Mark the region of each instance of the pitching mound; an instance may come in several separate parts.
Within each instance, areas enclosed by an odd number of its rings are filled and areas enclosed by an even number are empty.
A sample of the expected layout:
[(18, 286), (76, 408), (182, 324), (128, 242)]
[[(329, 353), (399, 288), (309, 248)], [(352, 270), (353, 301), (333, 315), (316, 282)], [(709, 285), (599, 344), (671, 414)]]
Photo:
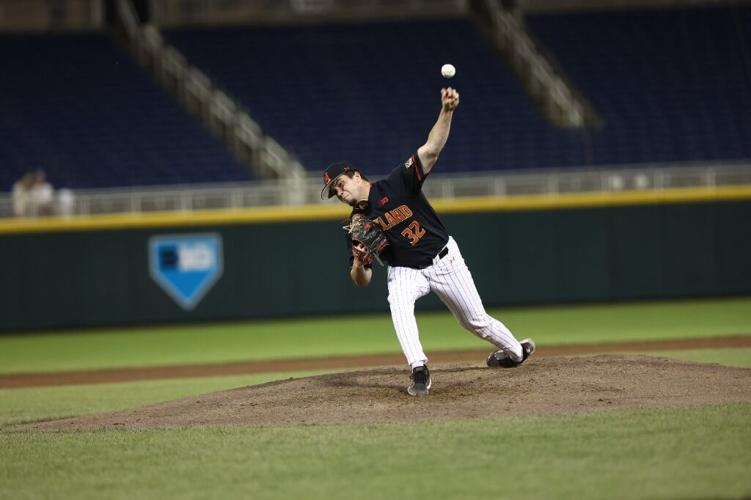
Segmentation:
[(480, 418), (507, 416), (590, 412), (614, 408), (653, 408), (734, 403), (751, 403), (751, 369), (730, 368), (709, 364), (686, 363), (644, 356), (601, 355), (590, 357), (533, 358), (519, 368), (492, 370), (477, 364), (436, 364), (431, 367), (433, 386), (429, 397), (416, 398), (406, 395), (407, 373), (403, 367), (387, 367), (287, 380), (181, 399), (161, 404), (118, 412), (24, 425), (28, 429), (65, 430), (103, 428), (148, 428), (177, 426), (232, 425), (254, 426), (271, 425), (359, 423)]

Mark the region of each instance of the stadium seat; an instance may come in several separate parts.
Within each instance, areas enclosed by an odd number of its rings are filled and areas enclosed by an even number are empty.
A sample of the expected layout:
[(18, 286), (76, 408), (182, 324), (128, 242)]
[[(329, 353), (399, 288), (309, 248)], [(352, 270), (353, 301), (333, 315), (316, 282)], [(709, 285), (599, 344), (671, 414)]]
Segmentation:
[[(332, 25), (173, 30), (167, 33), (168, 39), (247, 107), (264, 129), (300, 158), (305, 167), (318, 172), (333, 160), (348, 159), (370, 173), (384, 174), (423, 142), (438, 110), (438, 88), (454, 84), (462, 94), (461, 111), (455, 116), (453, 134), (438, 167), (445, 172), (588, 166), (746, 158), (751, 157), (751, 100), (742, 53), (748, 40), (737, 27), (740, 22), (750, 33), (748, 8), (720, 7), (541, 15), (529, 16), (527, 26), (560, 62), (573, 81), (593, 103), (605, 122), (596, 130), (564, 130), (553, 127), (538, 111), (501, 57), (469, 19), (391, 22)], [(459, 71), (452, 81), (442, 79), (438, 70), (444, 62), (453, 62)]]
[(594, 165), (652, 162), (686, 162), (751, 158), (751, 68), (745, 55), (751, 46), (751, 10), (747, 7), (696, 7), (694, 8), (586, 12), (528, 16), (527, 26), (557, 59), (575, 85), (589, 98), (604, 120), (604, 127), (592, 135), (592, 156)]
[(6, 68), (0, 81), (0, 185), (6, 190), (27, 171), (42, 167), (55, 187), (82, 188), (247, 180), (253, 178), (245, 166), (240, 164), (192, 117), (141, 68), (106, 35), (96, 34), (37, 35), (0, 35), (0, 60), (16, 62)]

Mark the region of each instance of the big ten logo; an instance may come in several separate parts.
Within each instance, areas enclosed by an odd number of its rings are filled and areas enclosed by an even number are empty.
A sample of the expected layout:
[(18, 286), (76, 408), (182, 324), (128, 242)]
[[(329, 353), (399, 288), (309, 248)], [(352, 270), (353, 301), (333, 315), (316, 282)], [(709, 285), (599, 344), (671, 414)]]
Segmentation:
[(222, 274), (223, 269), (222, 240), (218, 234), (196, 234), (194, 235), (173, 235), (152, 237), (149, 242), (149, 251), (150, 273), (155, 282), (182, 307), (187, 310), (194, 308), (207, 293)]

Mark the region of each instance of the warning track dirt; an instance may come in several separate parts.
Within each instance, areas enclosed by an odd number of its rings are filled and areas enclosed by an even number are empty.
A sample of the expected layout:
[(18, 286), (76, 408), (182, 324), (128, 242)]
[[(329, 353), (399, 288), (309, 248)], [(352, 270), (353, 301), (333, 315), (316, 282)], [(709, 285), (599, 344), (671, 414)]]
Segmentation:
[[(10, 374), (0, 375), (0, 388), (11, 388), (124, 382), (128, 381), (232, 375), (256, 373), (280, 373), (284, 372), (360, 368), (404, 364), (403, 354), (383, 354), (379, 355), (347, 356), (321, 358), (256, 361), (233, 363), (146, 367), (85, 371)], [(724, 337), (590, 344), (562, 345), (539, 345), (534, 358), (579, 354), (626, 352), (744, 347), (751, 347), (751, 336), (740, 335)], [(434, 363), (456, 362), (483, 362), (489, 350), (477, 350), (437, 352), (430, 352), (431, 367)]]

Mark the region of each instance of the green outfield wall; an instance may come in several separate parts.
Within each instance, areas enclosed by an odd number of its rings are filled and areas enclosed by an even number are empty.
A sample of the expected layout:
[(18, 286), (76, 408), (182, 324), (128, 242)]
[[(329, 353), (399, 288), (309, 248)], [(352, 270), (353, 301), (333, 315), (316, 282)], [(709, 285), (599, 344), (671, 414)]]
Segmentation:
[[(75, 221), (12, 223), (0, 227), (0, 261), (2, 265), (0, 331), (55, 328), (231, 320), (252, 318), (387, 311), (385, 272), (377, 267), (372, 285), (358, 290), (348, 278), (346, 245), (341, 227), (342, 209), (328, 207), (319, 210), (279, 211), (203, 216), (178, 215), (136, 219), (117, 218), (95, 223)], [(751, 294), (751, 199), (718, 199), (690, 201), (681, 198), (670, 202), (646, 199), (639, 202), (512, 206), (477, 203), (472, 207), (435, 203), (452, 235), (458, 240), (486, 306)], [(220, 240), (220, 270), (200, 300), (186, 309), (155, 279), (154, 260), (170, 266), (169, 250), (156, 259), (153, 253), (154, 240), (207, 235)], [(420, 300), (419, 308), (440, 307), (434, 296)]]

